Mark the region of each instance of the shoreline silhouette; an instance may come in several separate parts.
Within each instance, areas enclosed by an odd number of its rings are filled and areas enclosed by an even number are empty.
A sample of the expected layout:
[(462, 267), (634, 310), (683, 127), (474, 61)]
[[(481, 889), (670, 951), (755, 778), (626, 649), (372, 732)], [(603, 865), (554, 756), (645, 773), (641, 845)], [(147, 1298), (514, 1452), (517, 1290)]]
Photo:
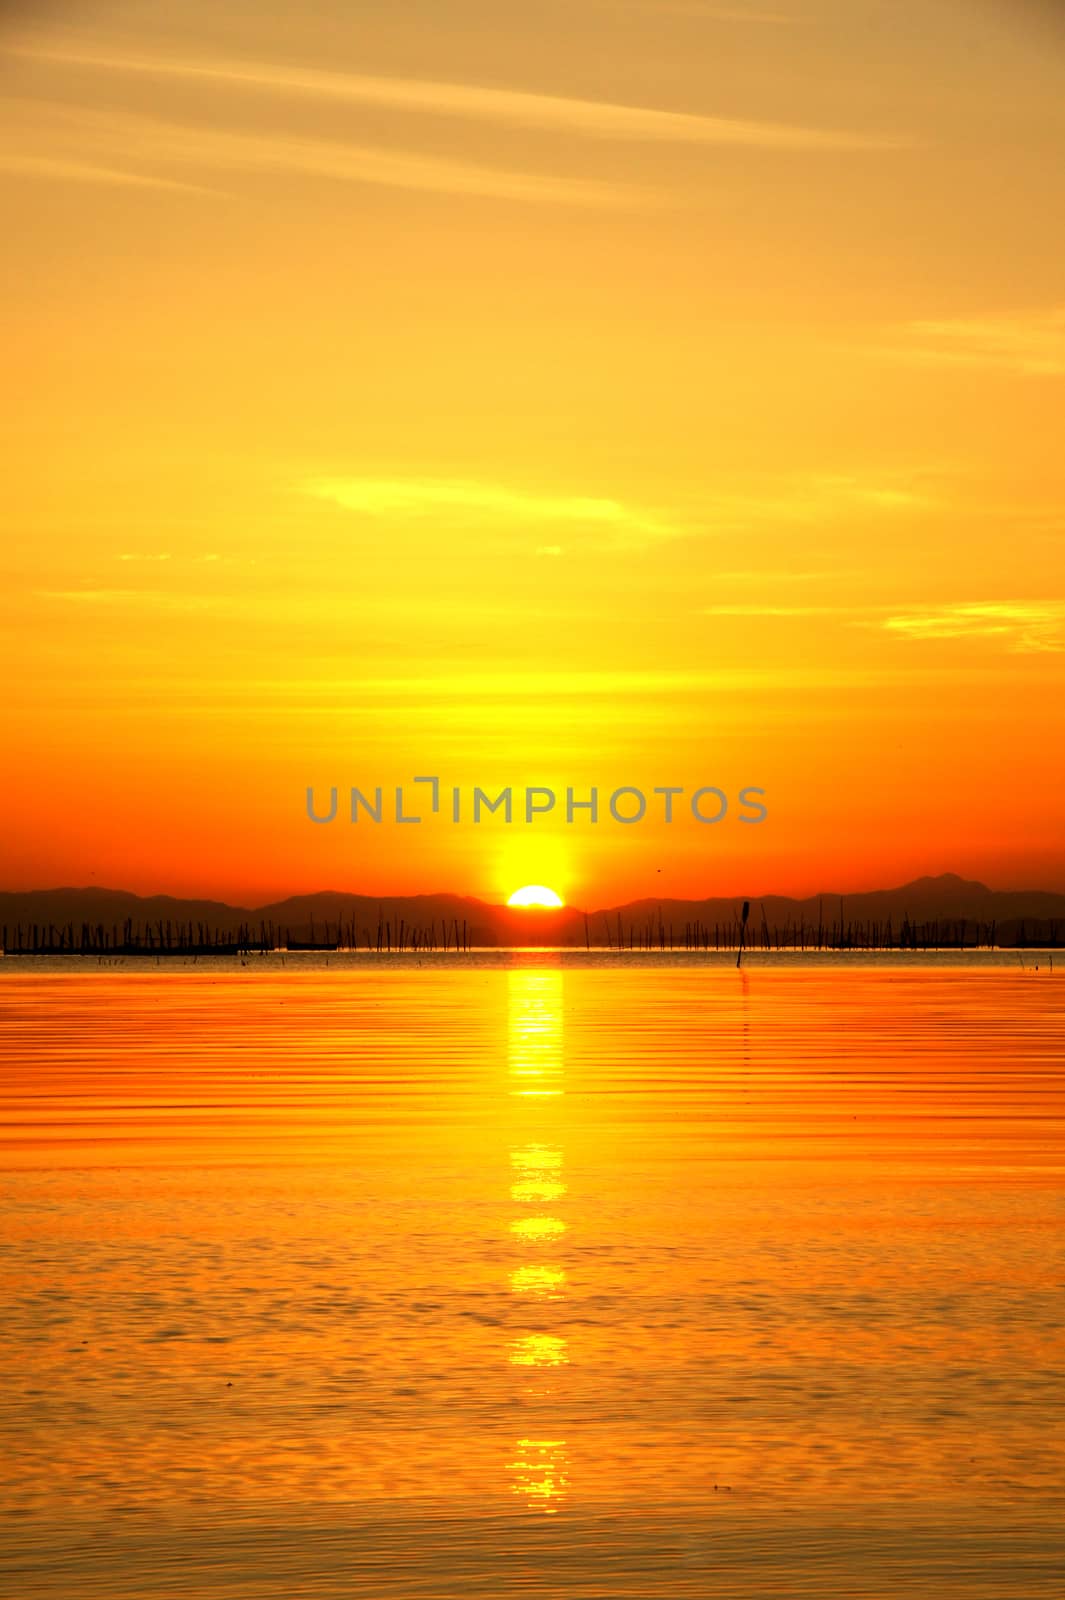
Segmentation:
[(1001, 891), (950, 873), (913, 881), (898, 888), (845, 895), (827, 893), (800, 899), (769, 894), (682, 899), (658, 896), (592, 910), (576, 906), (517, 908), (454, 894), (375, 896), (328, 891), (294, 897), (254, 909), (208, 901), (95, 889), (63, 889), (0, 893), (0, 948), (7, 954), (236, 955), (259, 951), (330, 951), (425, 952), (533, 946), (627, 951), (908, 950), (1057, 948), (1065, 938), (1065, 895), (1041, 891)]

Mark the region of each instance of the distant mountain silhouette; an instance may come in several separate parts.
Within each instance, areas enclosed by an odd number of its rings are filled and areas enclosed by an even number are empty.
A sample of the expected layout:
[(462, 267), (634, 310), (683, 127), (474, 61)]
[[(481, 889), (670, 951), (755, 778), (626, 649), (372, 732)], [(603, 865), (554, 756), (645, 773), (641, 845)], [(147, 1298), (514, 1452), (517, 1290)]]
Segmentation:
[[(259, 937), (261, 928), (272, 930), (273, 941), (349, 942), (353, 934), (358, 947), (387, 942), (393, 947), (417, 933), (420, 944), (430, 936), (436, 945), (459, 938), (472, 945), (605, 945), (649, 943), (714, 947), (715, 938), (726, 944), (738, 921), (743, 895), (699, 899), (647, 898), (603, 908), (520, 911), (469, 897), (443, 893), (408, 896), (371, 896), (324, 890), (249, 909), (216, 901), (135, 894), (99, 888), (61, 888), (24, 892), (0, 892), (0, 921), (7, 950), (29, 942), (34, 925), (44, 941), (50, 929), (70, 936), (76, 949), (84, 940), (83, 930), (101, 931), (108, 942), (122, 943), (127, 929), (165, 943), (175, 929), (206, 930), (209, 941)], [(878, 943), (996, 943), (1005, 945), (1065, 942), (1065, 895), (1040, 891), (993, 891), (982, 884), (948, 873), (919, 879), (898, 888), (843, 895), (833, 891), (800, 899), (752, 895), (748, 943), (860, 944), (875, 933)]]

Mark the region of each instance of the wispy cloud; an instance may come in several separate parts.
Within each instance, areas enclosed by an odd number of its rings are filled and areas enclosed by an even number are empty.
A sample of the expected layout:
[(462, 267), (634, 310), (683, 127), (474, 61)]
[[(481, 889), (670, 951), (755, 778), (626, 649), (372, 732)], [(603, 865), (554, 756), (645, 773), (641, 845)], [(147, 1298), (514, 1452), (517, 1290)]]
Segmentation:
[(833, 581), (852, 578), (859, 575), (858, 569), (825, 568), (817, 569), (744, 568), (715, 572), (715, 580), (724, 583), (728, 582), (747, 583), (811, 583)]
[[(585, 702), (592, 698), (645, 695), (666, 700), (685, 695), (702, 696), (708, 691), (738, 688), (776, 693), (797, 689), (838, 686), (842, 674), (835, 668), (803, 663), (793, 668), (717, 667), (699, 671), (641, 670), (521, 668), (504, 664), (497, 672), (469, 671), (450, 660), (440, 660), (432, 672), (374, 678), (313, 680), (314, 701), (348, 703), (356, 693), (361, 702), (379, 699), (384, 703), (443, 701), (459, 713), (462, 701), (475, 704), (503, 699), (514, 701), (524, 698), (536, 703), (551, 699)], [(913, 681), (907, 671), (874, 667), (848, 669), (845, 676), (847, 687)], [(307, 701), (310, 697), (311, 682), (304, 680), (297, 690)]]
[[(561, 524), (580, 531), (586, 545), (590, 537), (613, 548), (639, 549), (666, 540), (720, 535), (788, 525), (816, 526), (864, 513), (894, 515), (925, 510), (935, 503), (926, 495), (901, 483), (868, 481), (840, 475), (808, 475), (782, 484), (778, 492), (706, 496), (681, 512), (664, 513), (628, 504), (616, 498), (545, 494), (479, 480), (429, 478), (323, 477), (300, 484), (303, 492), (365, 515), (409, 520), (430, 517), (472, 520), (499, 526)], [(537, 553), (562, 553), (554, 541), (539, 546)]]
[(912, 640), (998, 639), (1013, 653), (1056, 653), (1065, 650), (1065, 602), (1005, 603), (995, 601), (916, 607), (894, 612), (882, 621), (883, 629)]
[(0, 149), (0, 171), (15, 176), (58, 181), (178, 191), (203, 194), (213, 192), (205, 188), (156, 175), (149, 175), (61, 157), (53, 157)]
[[(445, 702), (457, 718), (466, 708), (501, 699), (539, 704), (550, 698), (586, 702), (598, 697), (610, 700), (647, 694), (662, 702), (655, 719), (668, 716), (678, 700), (687, 695), (696, 698), (696, 713), (702, 718), (706, 707), (697, 703), (708, 692), (740, 690), (765, 693), (773, 702), (782, 694), (819, 689), (858, 691), (867, 687), (944, 683), (969, 684), (981, 674), (970, 666), (897, 663), (862, 666), (849, 662), (843, 667), (803, 661), (795, 665), (711, 667), (700, 671), (602, 670), (574, 668), (563, 671), (505, 664), (492, 673), (468, 671), (449, 657), (432, 663), (432, 671), (413, 672), (408, 676), (317, 677), (310, 673), (296, 680), (241, 680), (241, 694), (269, 690), (267, 712), (288, 696), (302, 712), (312, 703), (327, 715), (334, 704), (350, 706), (353, 694), (372, 716), (371, 702), (379, 701), (382, 706), (418, 702), (411, 714), (435, 701)], [(995, 667), (987, 669), (986, 679), (997, 682)], [(227, 688), (224, 684), (217, 692), (220, 702)]]
[(352, 604), (357, 601), (360, 617), (373, 626), (379, 639), (398, 638), (397, 629), (408, 630), (413, 620), (431, 622), (435, 640), (450, 632), (460, 635), (473, 622), (480, 628), (512, 637), (516, 621), (573, 625), (597, 614), (593, 610), (565, 602), (537, 605), (512, 598), (479, 600), (464, 594), (460, 603), (450, 603), (442, 613), (439, 594), (370, 594), (352, 574), (314, 582), (301, 573), (281, 576), (263, 589), (231, 588), (211, 591), (150, 585), (119, 587), (85, 582), (82, 586), (27, 589), (19, 592), (20, 619), (30, 615), (29, 600), (106, 619), (115, 617), (151, 619), (210, 612), (215, 619), (232, 618), (248, 624), (319, 626), (350, 618)]
[[(680, 536), (686, 530), (613, 498), (549, 495), (518, 490), (502, 485), (471, 480), (437, 479), (392, 479), (349, 477), (314, 479), (301, 486), (306, 494), (367, 516), (407, 520), (425, 518), (474, 519), (504, 528), (515, 523), (530, 527), (558, 524), (602, 533), (613, 543), (639, 543)], [(537, 553), (559, 554), (559, 545), (539, 546)]]
[(139, 609), (152, 608), (175, 612), (193, 612), (224, 607), (230, 603), (229, 596), (140, 588), (106, 587), (86, 587), (82, 588), (39, 590), (34, 591), (36, 599), (59, 602), (85, 608), (99, 607), (116, 608), (134, 607)]
[[(710, 3), (706, 0), (621, 0), (626, 10), (643, 12), (657, 16), (676, 16), (718, 22), (735, 22), (749, 24), (793, 24), (807, 19), (797, 14), (745, 5), (726, 6)], [(609, 8), (616, 11), (618, 0), (608, 0)]]
[(700, 508), (705, 522), (719, 531), (736, 530), (768, 524), (800, 524), (815, 525), (855, 516), (860, 513), (894, 513), (927, 511), (935, 505), (934, 499), (922, 489), (904, 481), (883, 481), (842, 474), (814, 473), (784, 481), (774, 490), (711, 496), (703, 501)]
[(12, 123), (8, 149), (0, 158), (0, 166), (43, 175), (181, 188), (192, 187), (143, 169), (153, 167), (283, 173), (414, 190), (590, 207), (617, 207), (640, 203), (641, 196), (634, 189), (602, 182), (549, 176), (421, 154), (334, 141), (273, 134), (254, 135), (175, 123), (142, 116), (30, 103)]
[(924, 365), (988, 369), (1023, 376), (1065, 376), (1065, 307), (1059, 307), (974, 318), (916, 321), (901, 327), (892, 342), (876, 348), (875, 354)]
[(1015, 654), (1054, 653), (1065, 651), (1065, 602), (976, 601), (929, 604), (782, 604), (767, 602), (713, 604), (699, 608), (698, 615), (719, 618), (785, 620), (833, 618), (843, 627), (883, 630), (900, 640), (914, 642), (986, 640), (996, 642)]
[(700, 615), (719, 618), (803, 618), (849, 614), (847, 609), (835, 606), (807, 605), (794, 606), (759, 603), (739, 603), (735, 604), (717, 604), (700, 608)]
[(497, 124), (558, 131), (598, 138), (686, 144), (732, 145), (791, 150), (890, 149), (909, 142), (899, 138), (750, 119), (722, 117), (470, 84), (347, 73), (227, 59), (191, 60), (87, 52), (26, 45), (15, 53), (60, 65), (174, 78), (308, 96), (396, 110), (490, 121)]

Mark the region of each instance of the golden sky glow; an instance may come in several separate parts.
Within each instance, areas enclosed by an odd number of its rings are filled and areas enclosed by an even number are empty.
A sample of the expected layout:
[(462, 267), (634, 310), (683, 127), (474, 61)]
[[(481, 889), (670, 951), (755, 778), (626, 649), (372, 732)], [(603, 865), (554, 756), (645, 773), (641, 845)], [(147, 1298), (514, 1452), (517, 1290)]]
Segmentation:
[[(638, 895), (873, 887), (948, 868), (992, 882), (1065, 888), (1062, 807), (1065, 662), (1065, 389), (1065, 32), (1050, 7), (968, 0), (875, 5), (865, 0), (773, 0), (772, 6), (592, 0), (279, 6), (113, 4), (8, 8), (2, 17), (5, 435), (3, 886), (87, 883), (258, 901), (305, 889), (455, 890), (503, 900), (518, 883), (550, 883), (569, 904), (604, 904)], [(464, 786), (764, 787), (771, 812), (765, 826), (583, 822), (313, 828), (303, 811), (306, 785), (396, 785), (425, 772)]]

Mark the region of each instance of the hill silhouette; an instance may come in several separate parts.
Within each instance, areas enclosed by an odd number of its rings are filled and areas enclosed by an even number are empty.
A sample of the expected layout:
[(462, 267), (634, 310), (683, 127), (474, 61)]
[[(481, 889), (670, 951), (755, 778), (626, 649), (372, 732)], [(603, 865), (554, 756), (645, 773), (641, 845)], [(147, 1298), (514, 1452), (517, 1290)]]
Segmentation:
[[(401, 943), (401, 929), (441, 945), (445, 940), (485, 946), (529, 945), (686, 944), (711, 947), (737, 925), (743, 896), (647, 898), (591, 909), (567, 906), (557, 910), (515, 910), (472, 897), (446, 893), (399, 896), (362, 895), (330, 890), (295, 896), (256, 907), (233, 906), (217, 900), (151, 896), (98, 887), (0, 892), (0, 922), (8, 950), (29, 944), (29, 930), (70, 930), (77, 949), (84, 929), (102, 930), (108, 942), (120, 943), (122, 934), (146, 930), (151, 941), (166, 942), (166, 929), (208, 930), (211, 940), (259, 939), (260, 930), (271, 930), (271, 943), (353, 941), (360, 947)], [(878, 943), (941, 943), (1056, 944), (1065, 930), (1065, 895), (1035, 890), (999, 891), (947, 872), (893, 888), (846, 895), (830, 892), (799, 899), (777, 895), (751, 896), (750, 943), (759, 944), (862, 942), (861, 930), (877, 930)]]

